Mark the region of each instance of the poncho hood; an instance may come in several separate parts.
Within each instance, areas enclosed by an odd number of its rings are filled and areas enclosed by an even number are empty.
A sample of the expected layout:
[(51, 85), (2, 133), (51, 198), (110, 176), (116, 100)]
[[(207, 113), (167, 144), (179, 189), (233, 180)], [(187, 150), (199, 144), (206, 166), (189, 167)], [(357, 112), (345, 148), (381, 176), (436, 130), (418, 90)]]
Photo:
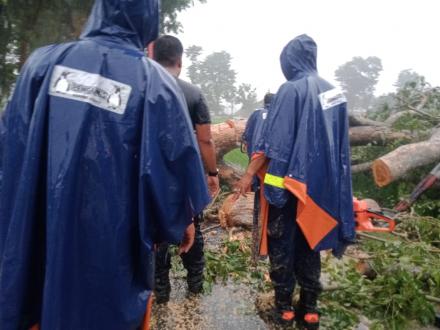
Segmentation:
[(297, 37), (288, 43), (283, 50), (280, 57), (282, 71), (287, 80), (296, 80), (301, 78), (308, 74), (315, 73), (317, 72), (317, 46), (314, 40), (310, 37), (304, 34)]
[(85, 28), (80, 38), (85, 38), (99, 36), (106, 36), (115, 37), (125, 40), (140, 49), (145, 48), (149, 43), (157, 38), (159, 29), (159, 0), (96, 0)]

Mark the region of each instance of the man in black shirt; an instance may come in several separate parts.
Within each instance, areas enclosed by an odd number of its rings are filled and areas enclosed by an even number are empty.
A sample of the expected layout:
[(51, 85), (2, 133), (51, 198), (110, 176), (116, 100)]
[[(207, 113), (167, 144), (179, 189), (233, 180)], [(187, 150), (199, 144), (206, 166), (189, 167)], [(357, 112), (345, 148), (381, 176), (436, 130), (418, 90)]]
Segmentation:
[[(172, 76), (174, 76), (184, 95), (195, 132), (203, 160), (208, 173), (207, 180), (208, 186), (212, 196), (218, 192), (219, 188), (218, 170), (217, 170), (215, 146), (212, 139), (210, 126), (211, 122), (209, 111), (206, 101), (199, 88), (178, 78), (182, 69), (183, 47), (179, 39), (171, 36), (165, 35), (156, 40), (154, 44), (153, 54), (153, 58), (165, 68)], [(189, 292), (196, 294), (202, 292), (204, 264), (205, 264), (203, 251), (204, 245), (203, 237), (200, 228), (200, 223), (203, 219), (203, 213), (195, 218), (196, 233), (194, 245), (189, 252), (181, 255), (184, 266), (188, 272), (187, 280)], [(171, 267), (171, 263), (168, 244), (163, 244), (158, 247), (156, 258), (156, 283), (155, 290), (156, 300), (159, 304), (168, 302), (171, 288), (170, 286), (169, 271)]]

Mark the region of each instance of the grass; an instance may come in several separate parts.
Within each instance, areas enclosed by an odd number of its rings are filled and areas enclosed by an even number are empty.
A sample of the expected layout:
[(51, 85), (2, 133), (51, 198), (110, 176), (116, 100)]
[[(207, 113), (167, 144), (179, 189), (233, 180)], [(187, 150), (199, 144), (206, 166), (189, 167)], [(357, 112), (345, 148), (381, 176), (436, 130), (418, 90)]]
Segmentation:
[(249, 161), (248, 157), (246, 153), (242, 153), (240, 149), (238, 148), (231, 151), (224, 156), (224, 161), (228, 164), (230, 164), (234, 166), (237, 166), (243, 169), (246, 169), (247, 165), (248, 165)]
[(223, 123), (229, 119), (231, 119), (231, 116), (226, 116), (226, 115), (224, 116), (213, 116), (211, 119), (211, 123), (214, 124), (218, 124)]

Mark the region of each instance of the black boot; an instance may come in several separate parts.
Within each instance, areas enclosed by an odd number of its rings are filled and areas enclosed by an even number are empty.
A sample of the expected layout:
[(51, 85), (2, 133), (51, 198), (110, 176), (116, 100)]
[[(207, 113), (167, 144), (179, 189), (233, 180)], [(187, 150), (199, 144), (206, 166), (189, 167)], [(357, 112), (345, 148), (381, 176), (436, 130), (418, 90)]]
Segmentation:
[(168, 276), (163, 276), (160, 278), (156, 277), (154, 294), (155, 298), (155, 302), (159, 304), (163, 304), (167, 303), (170, 299), (170, 295), (171, 289), (170, 281)]
[(203, 289), (204, 275), (205, 261), (204, 254), (204, 242), (203, 235), (201, 231), (200, 224), (203, 220), (202, 214), (195, 218), (195, 238), (194, 243), (190, 250), (186, 253), (181, 255), (182, 260), (184, 266), (187, 271), (187, 277), (188, 291), (192, 294), (198, 294), (202, 293)]
[(156, 254), (156, 261), (155, 284), (155, 288), (154, 292), (155, 298), (156, 303), (163, 304), (168, 302), (170, 298), (171, 287), (169, 275), (169, 272), (171, 268), (171, 257), (169, 253), (169, 248), (167, 244), (163, 244), (158, 247)]
[(188, 290), (190, 293), (195, 294), (199, 294), (203, 292), (203, 287), (204, 279), (203, 272), (200, 274), (188, 274), (187, 278)]
[(318, 310), (317, 305), (319, 294), (318, 292), (313, 291), (305, 289), (301, 289), (300, 296), (300, 300), (298, 308), (298, 322), (301, 328), (308, 330), (319, 330), (319, 314)]
[(273, 321), (279, 325), (286, 327), (292, 326), (296, 316), (295, 311), (292, 305), (292, 296), (283, 292), (277, 292), (277, 289), (275, 292), (275, 307), (271, 314)]

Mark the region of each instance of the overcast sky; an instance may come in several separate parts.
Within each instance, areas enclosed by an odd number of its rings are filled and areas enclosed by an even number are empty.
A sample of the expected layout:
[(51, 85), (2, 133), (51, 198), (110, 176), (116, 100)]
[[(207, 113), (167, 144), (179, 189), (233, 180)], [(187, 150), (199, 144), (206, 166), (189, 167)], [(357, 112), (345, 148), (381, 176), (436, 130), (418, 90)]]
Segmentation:
[(228, 51), (233, 57), (233, 68), (238, 72), (238, 81), (250, 83), (256, 87), (260, 98), (269, 90), (274, 92), (284, 80), (279, 67), (279, 55), (285, 44), (299, 34), (305, 33), (314, 38), (318, 45), (318, 68), (321, 75), (334, 83), (334, 71), (341, 65), (355, 56), (377, 56), (382, 59), (384, 69), (379, 82), (377, 94), (392, 91), (399, 72), (404, 69), (413, 69), (424, 76), (434, 85), (440, 85), (440, 36), (440, 0), (301, 0), (208, 0), (207, 4), (200, 4), (180, 14), (179, 19), (184, 27), (184, 33), (179, 35), (185, 47), (196, 44), (203, 47), (207, 53), (224, 50)]

